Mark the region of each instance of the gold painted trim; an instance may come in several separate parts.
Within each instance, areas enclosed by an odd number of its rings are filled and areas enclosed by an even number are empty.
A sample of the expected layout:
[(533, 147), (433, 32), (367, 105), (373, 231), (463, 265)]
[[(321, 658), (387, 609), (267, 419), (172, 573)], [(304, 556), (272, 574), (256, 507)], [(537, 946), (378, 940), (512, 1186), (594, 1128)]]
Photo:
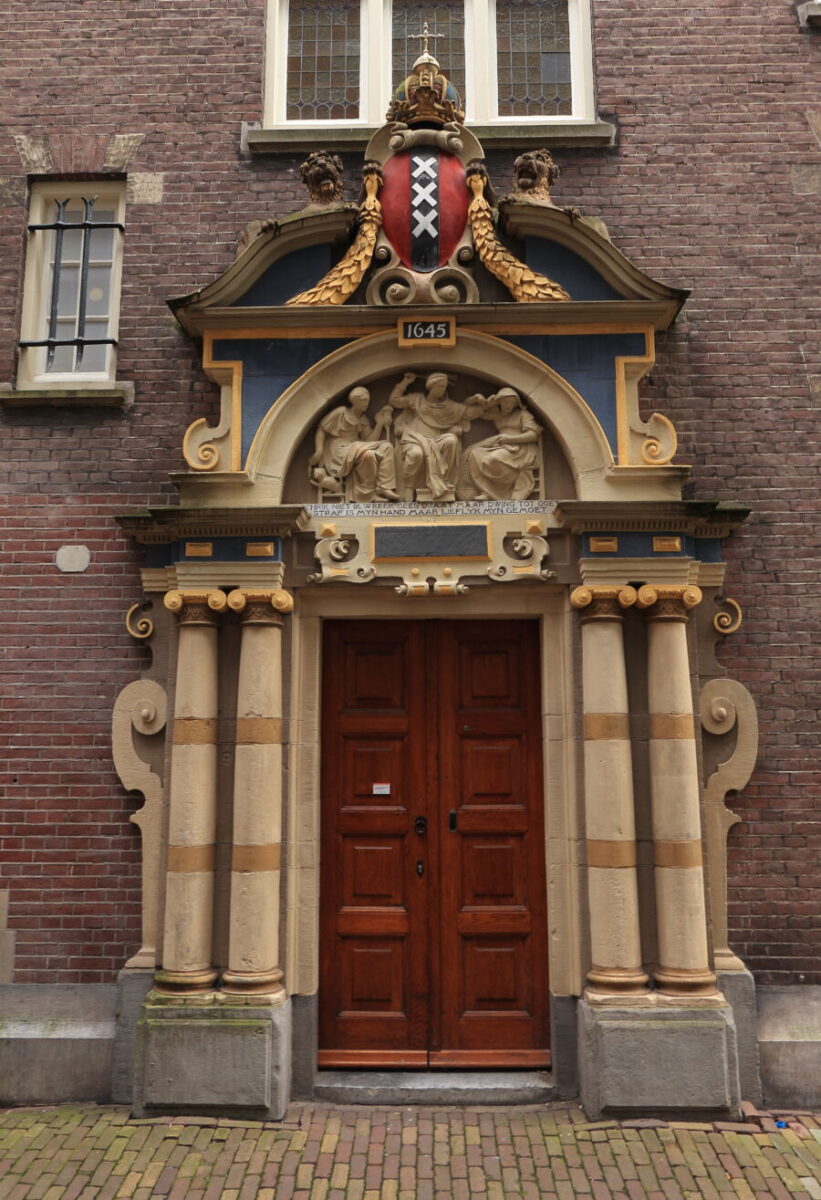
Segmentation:
[(175, 718), (173, 725), (172, 740), (175, 745), (211, 745), (216, 744), (218, 723), (216, 718)]
[(637, 862), (636, 846), (634, 841), (606, 840), (588, 839), (586, 844), (587, 848), (587, 858), (588, 868), (622, 869), (635, 867)]
[[(397, 347), (417, 347), (424, 345), (439, 347), (452, 348), (456, 346), (456, 316), (432, 316), (428, 318), (402, 316), (397, 319)], [(450, 327), (450, 332), (447, 338), (438, 339), (407, 339), (402, 332), (404, 322), (417, 322), (423, 324), (427, 324), (446, 321)]]
[(185, 553), (187, 557), (208, 558), (213, 557), (213, 543), (209, 542), (185, 542)]
[(653, 739), (690, 740), (695, 739), (694, 715), (689, 713), (677, 714), (654, 713), (649, 716), (648, 728), (649, 732), (649, 737)]
[(654, 335), (653, 327), (648, 325), (640, 330), (645, 336), (645, 354), (637, 356), (616, 356), (614, 364), (615, 368), (615, 391), (617, 422), (617, 462), (619, 466), (631, 465), (629, 449), (630, 445), (629, 435), (630, 431), (629, 416), (627, 404), (627, 366), (643, 366), (647, 369), (641, 375), (645, 375), (655, 362)]
[[(230, 439), (229, 446), (230, 470), (236, 471), (241, 469), (241, 430), (242, 408), (243, 360), (215, 360), (213, 356), (214, 340), (223, 340), (218, 333), (208, 332), (204, 335), (202, 366), (205, 371), (230, 371), (231, 402), (230, 406), (231, 416), (229, 435)], [(201, 456), (207, 447), (203, 445), (199, 452)], [(213, 448), (218, 460), (220, 453)], [(186, 435), (194, 428), (193, 424)]]
[(143, 616), (135, 622), (132, 621), (135, 613), (146, 605), (147, 601), (140, 601), (130, 606), (124, 618), (124, 623), (128, 633), (135, 639), (140, 640), (149, 638), (154, 633), (154, 624), (148, 616)]
[(169, 846), (167, 869), (171, 873), (181, 873), (213, 871), (215, 862), (215, 845), (186, 846)]
[(734, 599), (722, 596), (721, 603), (731, 609), (735, 616), (727, 612), (718, 612), (713, 619), (713, 627), (719, 633), (726, 636), (736, 632), (740, 627), (743, 621), (743, 613), (740, 605)]
[(274, 553), (274, 542), (246, 542), (246, 557), (272, 557)]
[(599, 740), (628, 740), (630, 735), (629, 716), (625, 713), (585, 713), (583, 719), (584, 740), (594, 741)]
[(681, 552), (681, 538), (678, 536), (655, 536), (652, 540), (652, 548), (654, 552)]
[(655, 867), (686, 869), (700, 867), (703, 863), (702, 845), (700, 840), (690, 840), (686, 841), (655, 841), (653, 850)]
[(279, 870), (281, 865), (281, 843), (276, 843), (253, 845), (234, 845), (232, 850), (231, 867), (232, 871), (243, 872), (272, 871)]
[(278, 717), (238, 717), (236, 721), (236, 745), (277, 745), (282, 743), (282, 720)]
[(618, 552), (619, 543), (617, 537), (593, 537), (591, 536), (589, 540), (589, 548), (591, 553), (614, 553)]

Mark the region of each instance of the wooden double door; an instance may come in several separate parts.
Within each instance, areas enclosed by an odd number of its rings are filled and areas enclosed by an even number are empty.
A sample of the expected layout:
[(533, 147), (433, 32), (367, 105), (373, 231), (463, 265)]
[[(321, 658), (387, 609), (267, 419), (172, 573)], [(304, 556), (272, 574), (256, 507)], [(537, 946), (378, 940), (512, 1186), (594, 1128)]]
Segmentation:
[(319, 1065), (324, 1066), (444, 1067), (451, 1066), (540, 1066), (549, 1064), (544, 821), (543, 817), (538, 624), (532, 621), (332, 621), (324, 626)]

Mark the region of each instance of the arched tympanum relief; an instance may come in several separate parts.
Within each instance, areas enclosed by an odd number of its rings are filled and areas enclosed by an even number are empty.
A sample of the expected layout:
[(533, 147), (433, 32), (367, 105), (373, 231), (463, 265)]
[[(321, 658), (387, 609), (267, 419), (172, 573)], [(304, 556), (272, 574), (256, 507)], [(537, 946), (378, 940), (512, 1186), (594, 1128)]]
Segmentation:
[[(490, 497), (497, 490), (514, 499), (537, 498), (540, 494), (575, 495), (580, 499), (602, 499), (614, 458), (597, 418), (576, 390), (556, 373), (523, 350), (485, 334), (465, 331), (446, 357), (418, 347), (397, 351), (395, 335), (387, 333), (364, 338), (326, 357), (286, 391), (263, 419), (249, 451), (247, 465), (250, 478), (265, 492), (268, 502), (310, 502), (335, 488), (335, 498), (361, 498), (372, 492), (394, 492), (400, 498), (439, 500)], [(438, 402), (432, 395), (442, 384), (431, 376), (448, 377), (444, 395), (452, 405), (453, 422), (441, 433), (447, 437), (452, 426), (466, 425), (446, 450), (438, 473), (429, 469), (436, 450), (420, 440), (420, 411)], [(517, 456), (494, 453), (493, 439), (517, 436), (529, 447), (534, 432), (542, 451), (527, 449)], [(358, 389), (367, 390), (367, 404)]]

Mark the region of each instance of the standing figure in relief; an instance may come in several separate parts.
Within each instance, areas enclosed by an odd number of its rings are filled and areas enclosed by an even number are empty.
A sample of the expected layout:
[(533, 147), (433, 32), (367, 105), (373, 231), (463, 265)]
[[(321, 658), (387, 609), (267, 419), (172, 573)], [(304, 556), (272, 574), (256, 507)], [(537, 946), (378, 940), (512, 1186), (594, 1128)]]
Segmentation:
[(506, 386), (488, 400), (484, 415), (495, 423), (498, 433), (469, 447), (463, 456), (460, 473), (459, 490), (460, 499), (490, 500), (495, 499), (526, 500), (535, 488), (535, 470), (540, 468), (540, 430), (536, 421), (524, 407), (517, 392)]
[(398, 500), (394, 448), (384, 436), (392, 424), (393, 412), (387, 404), (377, 413), (373, 429), (365, 415), (371, 396), (365, 387), (354, 387), (348, 395), (348, 406), (338, 406), (322, 418), (316, 429), (314, 451), (309, 460), (310, 481), (320, 489), (336, 492), (344, 491), (346, 501)]
[(427, 376), (424, 391), (407, 393), (407, 389), (418, 376), (407, 372), (390, 393), (389, 400), (393, 407), (404, 410), (396, 420), (395, 429), (398, 436), (406, 499), (412, 499), (414, 492), (417, 500), (442, 502), (455, 500), (462, 436), (470, 427), (472, 419), (482, 413), (485, 401), (481, 395), (471, 396), (464, 404), (453, 400), (447, 395), (448, 379), (444, 373), (434, 372)]

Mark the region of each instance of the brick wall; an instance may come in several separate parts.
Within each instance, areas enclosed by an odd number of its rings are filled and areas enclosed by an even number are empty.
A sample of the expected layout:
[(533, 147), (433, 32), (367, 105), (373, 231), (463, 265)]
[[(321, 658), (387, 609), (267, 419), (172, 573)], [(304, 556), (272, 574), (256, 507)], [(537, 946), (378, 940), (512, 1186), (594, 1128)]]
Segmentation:
[[(110, 763), (109, 726), (113, 698), (138, 673), (144, 652), (122, 630), (122, 612), (140, 595), (136, 554), (120, 536), (112, 514), (132, 505), (173, 499), (167, 473), (181, 469), (180, 436), (191, 420), (216, 411), (215, 390), (198, 369), (196, 350), (176, 328), (164, 300), (206, 284), (230, 263), (237, 233), (247, 221), (302, 206), (297, 157), (257, 161), (239, 152), (240, 122), (260, 120), (264, 0), (213, 5), (197, 0), (152, 0), (139, 4), (10, 0), (2, 82), (7, 121), (0, 139), (0, 381), (12, 380), (19, 313), (27, 171), (14, 136), (49, 137), (53, 172), (80, 175), (99, 166), (111, 133), (143, 133), (129, 171), (163, 178), (128, 203), (118, 376), (135, 383), (135, 405), (122, 414), (69, 410), (5, 411), (1, 416), (10, 503), (4, 522), (2, 735), (8, 738), (2, 884), (11, 888), (10, 925), (17, 930), (17, 982), (108, 981), (139, 941), (139, 838), (127, 820), (135, 801), (123, 795)], [(753, 782), (734, 806), (745, 820), (730, 836), (731, 941), (763, 981), (819, 981), (819, 773), (814, 720), (819, 684), (810, 598), (818, 579), (816, 504), (817, 407), (821, 390), (816, 242), (821, 163), (818, 60), (821, 37), (800, 32), (791, 0), (679, 0), (594, 0), (599, 112), (619, 126), (616, 150), (556, 151), (562, 171), (555, 198), (605, 218), (617, 246), (649, 274), (693, 293), (676, 327), (661, 339), (659, 361), (645, 390), (646, 406), (672, 417), (682, 438), (679, 461), (693, 463), (690, 496), (751, 502), (755, 515), (729, 543), (727, 592), (744, 605), (746, 622), (721, 650), (725, 667), (753, 691), (761, 717), (761, 755)], [(91, 567), (81, 575), (62, 575), (54, 565), (55, 550), (70, 541), (90, 547)], [(491, 171), (500, 187), (509, 179), (509, 156), (493, 153)], [(351, 169), (347, 192), (359, 190)]]

